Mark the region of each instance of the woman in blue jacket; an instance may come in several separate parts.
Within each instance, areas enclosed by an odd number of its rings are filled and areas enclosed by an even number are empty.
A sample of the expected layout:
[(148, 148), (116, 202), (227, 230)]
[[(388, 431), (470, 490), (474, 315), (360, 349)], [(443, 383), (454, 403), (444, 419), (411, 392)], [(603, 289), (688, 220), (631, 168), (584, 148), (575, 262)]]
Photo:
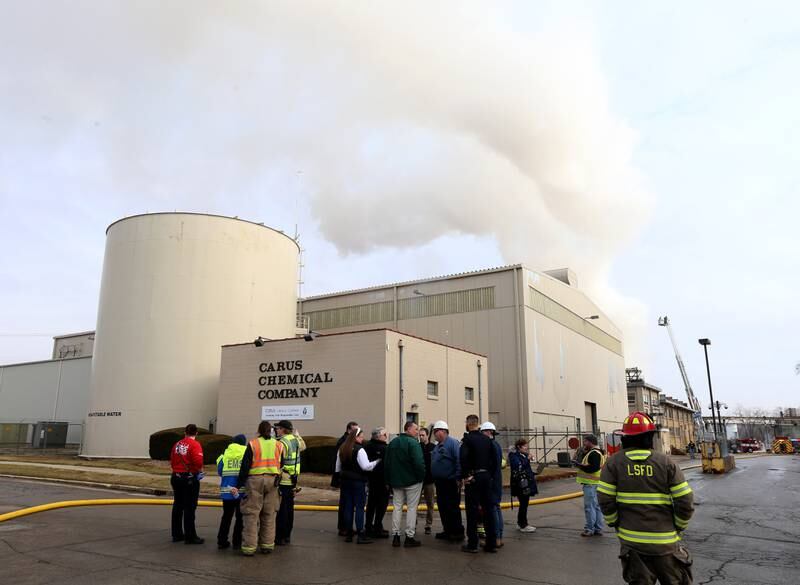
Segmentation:
[(535, 479), (535, 475), (531, 467), (528, 440), (521, 438), (515, 442), (515, 449), (509, 453), (509, 462), (511, 470), (511, 494), (519, 499), (518, 520), (518, 527), (521, 532), (531, 533), (536, 531), (535, 527), (528, 524), (527, 514), (530, 497), (536, 495), (538, 491)]

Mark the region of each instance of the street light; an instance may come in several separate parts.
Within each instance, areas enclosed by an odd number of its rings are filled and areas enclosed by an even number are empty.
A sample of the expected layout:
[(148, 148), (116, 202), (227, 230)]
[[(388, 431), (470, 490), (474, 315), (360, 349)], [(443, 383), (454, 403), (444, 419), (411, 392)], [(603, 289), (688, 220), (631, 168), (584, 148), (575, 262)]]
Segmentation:
[(589, 315), (591, 316), (583, 317), (583, 320), (594, 320), (599, 319), (599, 315)]
[(715, 442), (718, 441), (717, 428), (717, 423), (714, 411), (714, 402), (710, 371), (707, 348), (711, 343), (708, 338), (702, 338), (697, 341), (704, 347), (705, 358), (707, 369), (707, 373), (710, 397), (711, 399), (712, 423), (714, 431)]
[(262, 337), (263, 336), (258, 336), (253, 342), (256, 347), (262, 347), (266, 341), (272, 341), (268, 338)]

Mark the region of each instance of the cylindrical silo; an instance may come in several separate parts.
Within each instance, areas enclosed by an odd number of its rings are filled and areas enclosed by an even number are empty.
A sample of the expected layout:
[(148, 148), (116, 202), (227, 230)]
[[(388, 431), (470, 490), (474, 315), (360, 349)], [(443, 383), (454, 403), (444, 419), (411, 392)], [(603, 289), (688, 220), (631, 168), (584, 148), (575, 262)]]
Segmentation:
[(216, 414), (221, 345), (251, 340), (259, 336), (274, 338), (294, 337), (296, 320), (298, 247), (294, 239), (263, 225), (233, 218), (193, 213), (159, 213), (127, 217), (108, 227), (92, 368), (91, 393), (83, 455), (99, 457), (148, 457), (148, 437), (156, 431), (193, 422), (204, 428)]

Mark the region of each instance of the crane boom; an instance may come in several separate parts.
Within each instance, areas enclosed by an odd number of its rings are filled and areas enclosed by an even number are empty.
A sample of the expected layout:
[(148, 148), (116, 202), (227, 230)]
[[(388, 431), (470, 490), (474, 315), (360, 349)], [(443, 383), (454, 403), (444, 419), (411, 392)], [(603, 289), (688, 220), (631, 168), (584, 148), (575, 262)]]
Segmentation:
[(696, 429), (698, 438), (703, 438), (705, 431), (702, 421), (702, 406), (692, 390), (685, 366), (681, 357), (675, 340), (672, 331), (668, 316), (658, 318), (658, 325), (666, 328), (673, 347), (676, 359), (685, 388), (688, 403), (694, 412), (693, 419)]

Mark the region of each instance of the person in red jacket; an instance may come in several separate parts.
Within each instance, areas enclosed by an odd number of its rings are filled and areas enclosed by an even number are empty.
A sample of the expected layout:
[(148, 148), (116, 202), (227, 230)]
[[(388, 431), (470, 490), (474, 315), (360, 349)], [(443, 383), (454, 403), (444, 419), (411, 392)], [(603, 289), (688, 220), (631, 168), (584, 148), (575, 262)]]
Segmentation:
[(199, 483), (203, 476), (203, 454), (202, 447), (196, 439), (198, 430), (196, 424), (188, 424), (185, 429), (185, 437), (172, 447), (170, 460), (172, 469), (171, 483), (174, 493), (174, 499), (172, 513), (172, 542), (182, 541), (186, 544), (202, 544), (205, 540), (198, 537), (195, 527), (195, 513), (199, 496)]

